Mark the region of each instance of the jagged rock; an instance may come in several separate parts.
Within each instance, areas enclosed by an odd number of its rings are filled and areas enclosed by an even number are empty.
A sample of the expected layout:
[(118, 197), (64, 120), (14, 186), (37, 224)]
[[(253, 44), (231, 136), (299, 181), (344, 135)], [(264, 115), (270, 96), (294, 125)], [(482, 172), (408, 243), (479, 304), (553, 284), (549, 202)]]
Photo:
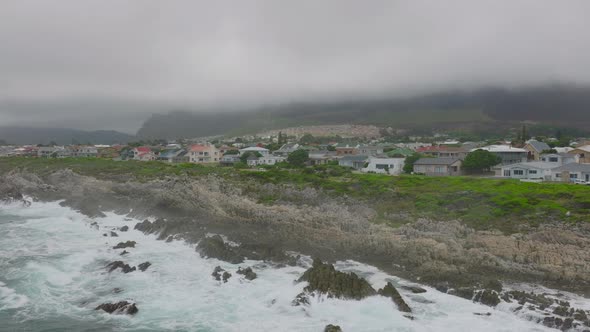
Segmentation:
[(142, 263), (138, 265), (138, 269), (143, 272), (145, 272), (149, 267), (149, 266), (153, 265), (149, 262), (146, 262)]
[(114, 249), (133, 248), (134, 248), (136, 244), (136, 242), (134, 241), (128, 241), (124, 242), (121, 242), (117, 244), (117, 245), (112, 248)]
[(554, 314), (562, 316), (569, 316), (569, 308), (565, 306), (559, 305), (561, 306), (556, 307), (553, 311)]
[(148, 220), (146, 218), (143, 222), (137, 223), (134, 227), (135, 230), (139, 230), (143, 232), (144, 232), (151, 227), (152, 223)]
[(240, 267), (239, 267), (237, 272), (236, 273), (244, 275), (245, 278), (249, 280), (253, 280), (257, 278), (257, 274), (253, 271), (251, 267), (246, 267), (248, 268), (243, 269)]
[(496, 291), (490, 290), (484, 290), (476, 293), (474, 299), (475, 302), (479, 302), (486, 305), (494, 307), (501, 302), (498, 294)]
[(360, 300), (368, 296), (374, 295), (377, 293), (366, 280), (357, 276), (355, 273), (346, 273), (335, 270), (333, 264), (324, 264), (319, 259), (315, 259), (312, 266), (299, 278), (298, 282), (306, 281), (310, 284), (304, 288), (305, 292), (312, 292), (316, 291), (320, 293), (326, 294), (331, 297)]
[(103, 237), (107, 237), (109, 235), (107, 233), (103, 233)]
[(118, 234), (116, 232), (112, 231), (110, 233), (111, 238), (112, 237), (118, 237)]
[(108, 272), (111, 272), (117, 269), (117, 268), (121, 268), (121, 271), (124, 273), (128, 273), (132, 272), (136, 270), (136, 267), (132, 267), (122, 261), (115, 261), (113, 262), (108, 264), (106, 267), (108, 270)]
[(122, 256), (125, 255), (129, 253), (129, 252), (125, 250), (119, 254)]
[(125, 225), (126, 226), (124, 226), (118, 229), (122, 232), (127, 232), (129, 228), (129, 227)]
[(310, 304), (308, 295), (304, 292), (300, 293), (299, 293), (292, 302), (292, 304), (293, 306), (308, 305)]
[(558, 329), (562, 326), (564, 321), (560, 318), (554, 317), (550, 316), (552, 317), (545, 317), (543, 320), (543, 325), (544, 325), (551, 328), (558, 328)]
[(474, 296), (474, 288), (470, 287), (459, 287), (461, 288), (453, 289), (449, 290), (448, 293), (449, 294), (453, 295), (470, 300), (472, 300)]
[(481, 316), (491, 316), (491, 313), (489, 312), (485, 312), (487, 313), (473, 313), (474, 315)]
[(95, 310), (102, 310), (108, 313), (113, 314), (126, 314), (133, 315), (137, 313), (138, 309), (135, 303), (131, 303), (126, 301), (121, 301), (117, 303), (105, 303), (100, 305), (95, 308)]
[(218, 281), (222, 281), (222, 279), (224, 283), (228, 281), (228, 280), (231, 276), (231, 274), (219, 266), (216, 266), (214, 270), (212, 274), (212, 276)]
[(502, 283), (499, 280), (493, 279), (489, 280), (483, 285), (483, 288), (493, 290), (499, 293), (502, 291), (503, 287)]
[(579, 309), (575, 311), (574, 316), (575, 319), (581, 321), (587, 321), (588, 318), (584, 310)]
[(173, 241), (173, 236), (168, 236), (165, 242), (169, 243)]
[(123, 289), (119, 288), (113, 288), (112, 292), (116, 294), (123, 292)]
[(418, 294), (427, 292), (426, 290), (420, 287), (414, 286), (401, 286), (401, 288), (408, 290), (415, 294)]
[(233, 264), (238, 264), (244, 262), (244, 257), (235, 249), (231, 246), (227, 244), (223, 241), (222, 237), (218, 235), (213, 235), (215, 236), (205, 238), (200, 241), (196, 248), (203, 257), (215, 258), (232, 263)]
[(378, 293), (379, 294), (386, 297), (390, 297), (397, 306), (399, 311), (411, 313), (412, 311), (411, 309), (403, 299), (397, 290), (391, 283), (392, 282), (388, 282), (386, 286), (382, 289), (379, 290)]
[(335, 325), (330, 324), (325, 326), (324, 332), (342, 332), (342, 329), (339, 327), (341, 326)]

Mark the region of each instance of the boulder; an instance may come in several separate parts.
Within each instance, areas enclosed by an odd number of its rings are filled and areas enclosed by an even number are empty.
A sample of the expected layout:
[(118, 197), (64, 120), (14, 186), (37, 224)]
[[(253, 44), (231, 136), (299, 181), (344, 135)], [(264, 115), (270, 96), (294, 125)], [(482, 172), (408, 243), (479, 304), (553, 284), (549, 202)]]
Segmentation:
[(126, 314), (133, 315), (137, 313), (138, 309), (135, 303), (131, 303), (126, 301), (121, 301), (116, 303), (104, 303), (96, 307), (95, 310), (102, 310), (110, 314)]
[(337, 325), (328, 324), (324, 329), (324, 332), (342, 332), (342, 329)]
[(244, 258), (237, 249), (227, 244), (223, 241), (222, 237), (218, 235), (213, 235), (215, 236), (203, 238), (198, 244), (196, 249), (200, 254), (203, 257), (215, 258), (232, 263), (233, 264), (238, 264), (244, 262)]
[(218, 281), (222, 281), (222, 279), (224, 283), (228, 281), (228, 280), (231, 276), (231, 274), (219, 266), (216, 266), (214, 270), (212, 274), (212, 276)]
[(125, 255), (129, 253), (129, 252), (125, 250), (119, 254), (122, 256)]
[(112, 231), (110, 233), (111, 238), (112, 237), (118, 237), (118, 234), (116, 232)]
[(397, 305), (398, 309), (399, 310), (403, 312), (408, 312), (409, 313), (413, 311), (411, 309), (403, 299), (397, 290), (391, 283), (392, 282), (388, 282), (386, 286), (378, 291), (378, 295), (379, 294), (383, 296), (391, 298), (393, 302)]
[(119, 229), (121, 232), (127, 232), (129, 228), (128, 226), (124, 226)]
[(119, 268), (120, 268), (123, 273), (128, 273), (132, 272), (136, 270), (136, 267), (132, 267), (122, 261), (115, 261), (109, 264), (105, 267), (107, 268), (109, 273)]
[(292, 302), (292, 306), (310, 305), (309, 299), (309, 296), (304, 292), (300, 293), (299, 293)]
[(500, 298), (497, 292), (492, 290), (486, 290), (488, 289), (481, 291), (480, 291), (476, 293), (474, 299), (472, 299), (476, 302), (479, 302), (486, 305), (494, 307), (498, 304), (500, 303)]
[(377, 294), (376, 292), (366, 280), (357, 276), (355, 273), (346, 273), (335, 270), (333, 264), (323, 264), (320, 260), (315, 259), (312, 266), (298, 279), (298, 282), (306, 281), (310, 284), (303, 289), (307, 292), (318, 292), (333, 297), (345, 299), (351, 299), (360, 300), (366, 297)]
[(402, 289), (408, 290), (415, 294), (418, 294), (427, 292), (426, 290), (420, 287), (414, 286), (401, 286)]
[(236, 273), (243, 275), (244, 275), (245, 278), (249, 280), (253, 280), (257, 278), (257, 274), (253, 271), (251, 267), (246, 267), (248, 268), (243, 269), (240, 267), (239, 267), (237, 272)]
[(144, 272), (148, 269), (151, 264), (150, 262), (145, 262), (143, 263), (142, 263), (138, 265), (138, 269), (143, 272)]
[(112, 248), (114, 249), (133, 248), (134, 248), (136, 244), (136, 242), (134, 241), (128, 241), (124, 242), (121, 242), (117, 244), (117, 245)]

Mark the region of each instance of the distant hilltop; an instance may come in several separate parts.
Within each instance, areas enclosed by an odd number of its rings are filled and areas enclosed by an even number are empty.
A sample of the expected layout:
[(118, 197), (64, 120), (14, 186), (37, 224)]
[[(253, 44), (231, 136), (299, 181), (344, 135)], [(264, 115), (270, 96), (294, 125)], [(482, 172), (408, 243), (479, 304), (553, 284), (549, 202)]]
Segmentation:
[(457, 91), (405, 98), (385, 98), (369, 100), (355, 100), (324, 102), (293, 103), (279, 106), (218, 112), (200, 110), (199, 112), (177, 111), (164, 114), (155, 114), (145, 122), (137, 134), (139, 138), (148, 139), (165, 138), (169, 139), (216, 135), (229, 135), (234, 136), (257, 133), (289, 128), (329, 125), (368, 125), (418, 131), (431, 130), (456, 130), (476, 132), (486, 131), (497, 132), (525, 121), (532, 123), (575, 128), (586, 130), (590, 127), (590, 87), (570, 85), (548, 85), (539, 87), (516, 89), (504, 89), (492, 88), (469, 92)]
[(267, 131), (258, 133), (258, 136), (278, 136), (279, 132), (285, 135), (291, 136), (300, 137), (306, 134), (310, 134), (314, 136), (339, 136), (345, 138), (376, 138), (381, 136), (379, 127), (372, 125), (356, 125), (345, 124), (341, 125), (329, 125), (307, 126), (293, 127)]
[(64, 128), (46, 128), (24, 127), (0, 127), (0, 140), (7, 144), (15, 144), (19, 145), (30, 144), (47, 144), (54, 143), (59, 145), (78, 144), (104, 144), (127, 143), (134, 140), (135, 136), (115, 131), (104, 130), (92, 131), (86, 131)]

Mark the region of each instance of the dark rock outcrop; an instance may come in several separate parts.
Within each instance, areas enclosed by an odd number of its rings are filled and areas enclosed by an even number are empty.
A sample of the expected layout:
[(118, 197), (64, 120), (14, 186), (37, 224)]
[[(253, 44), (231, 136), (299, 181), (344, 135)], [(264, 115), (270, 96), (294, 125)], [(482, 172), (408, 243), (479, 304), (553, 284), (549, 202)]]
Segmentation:
[(415, 294), (419, 294), (427, 292), (424, 288), (419, 287), (415, 286), (401, 286), (402, 289), (408, 290)]
[(145, 272), (149, 267), (149, 266), (153, 265), (149, 262), (146, 262), (142, 263), (138, 265), (138, 269), (143, 272)]
[(240, 267), (239, 267), (237, 272), (235, 273), (239, 274), (244, 275), (245, 278), (249, 280), (253, 280), (257, 278), (257, 274), (253, 271), (251, 267), (246, 267), (248, 268), (243, 269)]
[(122, 227), (118, 229), (122, 232), (127, 232), (129, 228), (128, 226), (122, 226)]
[(129, 252), (125, 250), (119, 254), (121, 255), (119, 256), (122, 256), (128, 254), (129, 254)]
[(133, 248), (134, 248), (136, 244), (136, 242), (134, 241), (128, 241), (124, 242), (121, 242), (117, 244), (117, 245), (112, 248), (114, 249)]
[(308, 294), (304, 292), (300, 293), (299, 293), (292, 302), (293, 307), (294, 306), (309, 305), (310, 303)]
[(118, 234), (116, 232), (112, 231), (110, 233), (111, 238), (112, 237), (118, 237)]
[(231, 246), (225, 243), (222, 237), (218, 235), (213, 235), (215, 236), (205, 238), (200, 241), (196, 248), (199, 253), (204, 257), (215, 258), (235, 264), (243, 263), (245, 257), (240, 253), (238, 249)]
[(379, 294), (383, 296), (391, 298), (393, 302), (397, 305), (399, 311), (411, 313), (412, 311), (411, 309), (403, 299), (397, 290), (391, 283), (392, 282), (388, 282), (386, 286), (378, 291), (378, 295)]
[(498, 304), (500, 303), (500, 299), (499, 295), (496, 291), (492, 290), (482, 290), (484, 291), (480, 291), (475, 294), (474, 301), (479, 302), (486, 305), (494, 307)]
[(354, 273), (345, 273), (336, 270), (332, 264), (326, 264), (315, 258), (312, 267), (307, 270), (298, 280), (299, 282), (306, 281), (310, 284), (304, 288), (305, 292), (317, 292), (328, 295), (330, 297), (360, 300), (366, 297), (377, 294), (376, 292), (368, 282), (364, 279), (359, 277)]
[(122, 261), (116, 261), (109, 263), (106, 267), (108, 270), (108, 272), (111, 272), (119, 268), (120, 268), (123, 273), (128, 273), (132, 272), (136, 270), (136, 267), (132, 267)]
[(337, 325), (329, 324), (330, 325), (326, 325), (325, 329), (324, 327), (324, 332), (342, 332), (342, 329)]
[(96, 307), (95, 310), (102, 310), (108, 313), (113, 314), (124, 314), (133, 315), (137, 313), (138, 309), (135, 303), (131, 303), (126, 301), (122, 301), (115, 303), (104, 303)]
[(212, 274), (212, 276), (218, 281), (222, 281), (222, 279), (225, 284), (231, 276), (231, 273), (228, 272), (219, 266), (216, 266), (214, 270)]

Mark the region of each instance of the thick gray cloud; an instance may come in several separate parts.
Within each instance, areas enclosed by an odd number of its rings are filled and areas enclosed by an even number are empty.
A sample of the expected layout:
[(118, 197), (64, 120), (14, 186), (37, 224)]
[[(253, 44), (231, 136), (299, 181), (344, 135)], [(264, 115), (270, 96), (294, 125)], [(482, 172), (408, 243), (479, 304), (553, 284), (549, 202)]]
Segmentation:
[(590, 83), (590, 19), (590, 1), (488, 0), (411, 1), (381, 0), (233, 1), (161, 0), (0, 0), (0, 126), (8, 124), (67, 126), (135, 130), (150, 113), (181, 107), (200, 110), (215, 106), (251, 105), (356, 96), (402, 95), (457, 88), (473, 88), (492, 85), (515, 86), (552, 82)]

